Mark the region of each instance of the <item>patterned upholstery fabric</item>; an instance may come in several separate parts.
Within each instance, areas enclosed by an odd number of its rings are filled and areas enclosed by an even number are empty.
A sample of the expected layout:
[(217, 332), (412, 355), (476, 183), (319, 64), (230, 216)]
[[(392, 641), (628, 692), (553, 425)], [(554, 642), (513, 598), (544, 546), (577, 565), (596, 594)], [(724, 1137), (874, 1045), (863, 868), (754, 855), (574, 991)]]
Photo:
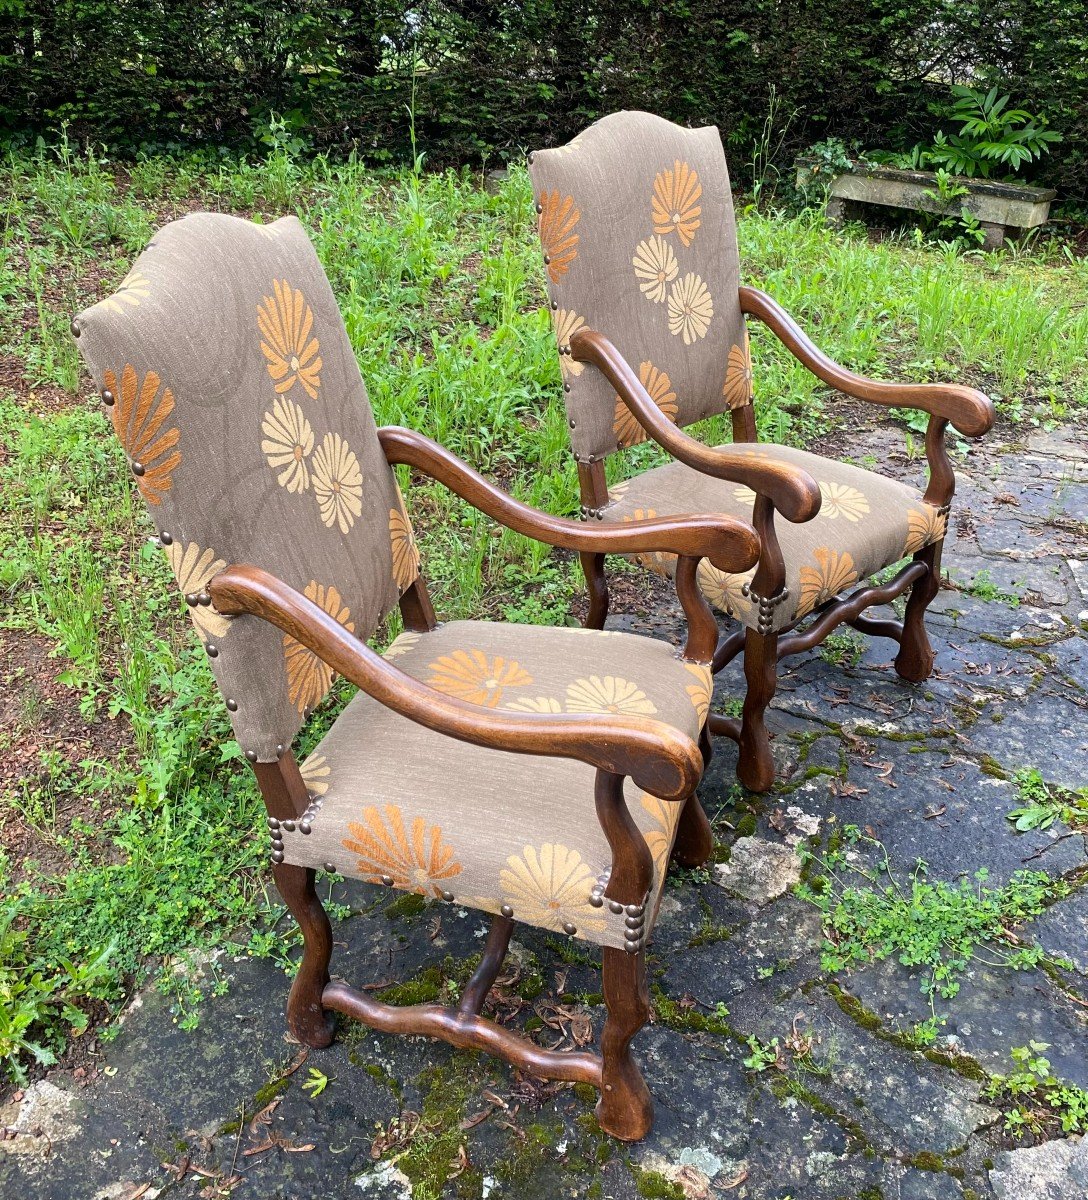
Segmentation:
[(669, 418), (682, 426), (751, 402), (751, 370), (745, 322), (739, 307), (739, 262), (729, 177), (717, 128), (688, 130), (645, 112), (620, 112), (598, 121), (565, 146), (533, 153), (530, 162), (552, 314), (560, 355), (573, 450), (580, 460), (601, 458), (646, 436), (598, 371), (576, 362), (563, 352), (575, 332), (587, 326), (606, 335), (638, 372), (650, 395)]
[[(612, 855), (594, 811), (594, 769), (580, 762), (494, 751), (451, 739), (414, 724), (359, 692), (301, 768), (314, 802), (301, 823), (282, 832), (286, 863), (333, 868), (345, 874), (494, 913), (509, 905), (515, 919), (604, 945), (624, 948), (625, 919), (592, 894), (609, 869)], [(651, 716), (697, 739), (709, 707), (711, 683), (708, 667), (684, 662), (667, 643), (622, 633), (466, 621), (450, 623), (430, 633), (403, 633), (385, 654), (401, 669), (449, 695), (491, 708), (540, 713), (616, 713)], [(646, 907), (648, 935), (657, 908), (682, 805), (646, 794), (627, 781), (628, 809), (645, 836), (654, 860), (654, 880)]]
[[(775, 526), (785, 562), (788, 599), (775, 608), (773, 630), (778, 630), (885, 567), (944, 537), (947, 516), (923, 501), (920, 491), (896, 481), (840, 462), (781, 445), (753, 444), (748, 453), (795, 464), (810, 473), (820, 486), (823, 498), (820, 513), (810, 522), (794, 524), (777, 515)], [(706, 475), (674, 461), (613, 487), (605, 519), (626, 521), (684, 513), (721, 512), (751, 520), (755, 494), (746, 487)], [(752, 628), (758, 628), (757, 606), (742, 590), (755, 573), (728, 575), (703, 559), (696, 576), (710, 603)], [(659, 554), (643, 563), (672, 576), (676, 558)]]
[(77, 317), (78, 345), (109, 405), (109, 413), (225, 697), (241, 747), (262, 761), (272, 761), (331, 685), (331, 672), (308, 650), (255, 617), (223, 618), (206, 603), (207, 581), (227, 563), (249, 563), (265, 568), (314, 600), (363, 639), (416, 577), (418, 557), (392, 472), (381, 452), (368, 399), (330, 286), (303, 228), (293, 217), (264, 226), (224, 215), (194, 214), (161, 229), (116, 292)]

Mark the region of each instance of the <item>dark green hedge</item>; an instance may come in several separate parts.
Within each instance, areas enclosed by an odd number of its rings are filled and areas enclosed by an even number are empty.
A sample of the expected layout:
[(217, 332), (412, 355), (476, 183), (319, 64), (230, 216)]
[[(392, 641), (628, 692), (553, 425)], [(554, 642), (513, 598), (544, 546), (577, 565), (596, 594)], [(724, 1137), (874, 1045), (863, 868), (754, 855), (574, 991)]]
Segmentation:
[(772, 93), (778, 102), (774, 141), (784, 161), (795, 149), (832, 134), (873, 147), (904, 149), (935, 130), (929, 104), (945, 94), (945, 81), (999, 83), (1018, 102), (1045, 113), (1066, 138), (1035, 173), (1081, 201), (1088, 192), (1088, 0), (735, 0), (527, 0), (523, 3), (457, 0), (406, 7), (384, 0), (354, 4), (176, 0), (0, 0), (0, 135), (14, 142), (53, 137), (64, 120), (72, 135), (123, 150), (158, 147), (247, 149), (266, 134), (273, 113), (285, 122), (287, 134), (318, 147), (351, 148), (380, 159), (408, 156), (408, 107), (413, 100), (419, 146), (434, 161), (454, 161), (495, 152), (506, 155), (565, 138), (602, 113), (621, 107), (647, 107), (679, 121), (719, 123), (740, 169), (762, 136)]

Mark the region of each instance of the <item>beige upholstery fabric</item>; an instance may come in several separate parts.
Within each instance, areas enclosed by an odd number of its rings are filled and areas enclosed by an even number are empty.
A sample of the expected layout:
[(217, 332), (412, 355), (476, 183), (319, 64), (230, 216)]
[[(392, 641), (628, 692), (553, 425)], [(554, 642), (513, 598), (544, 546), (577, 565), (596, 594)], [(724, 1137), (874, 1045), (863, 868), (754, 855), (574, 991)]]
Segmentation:
[(365, 389), (331, 289), (303, 228), (294, 217), (263, 226), (225, 215), (201, 213), (161, 228), (115, 294), (77, 316), (78, 346), (100, 388), (112, 393), (111, 417), (225, 697), (241, 747), (264, 762), (276, 758), (276, 745), (288, 745), (307, 712), (327, 693), (332, 674), (312, 653), (256, 618), (225, 619), (199, 600), (211, 577), (229, 563), (250, 563), (265, 568), (314, 600), (364, 639), (416, 576), (418, 557), (393, 475), (382, 455)]
[(664, 413), (681, 426), (751, 402), (751, 373), (747, 337), (738, 297), (739, 263), (729, 178), (720, 137), (714, 126), (691, 131), (644, 112), (619, 112), (598, 121), (565, 146), (535, 152), (529, 159), (548, 283), (548, 294), (560, 353), (572, 445), (579, 460), (603, 457), (646, 436), (598, 371), (574, 361), (562, 351), (576, 331), (587, 326), (606, 335), (630, 363)]
[[(810, 473), (820, 486), (823, 497), (820, 513), (810, 522), (794, 524), (776, 515), (775, 526), (786, 566), (787, 601), (775, 608), (773, 629), (777, 630), (814, 610), (840, 592), (851, 591), (861, 580), (944, 537), (947, 516), (924, 502), (919, 491), (907, 485), (840, 462), (781, 445), (754, 443), (748, 453), (793, 463)], [(631, 520), (684, 513), (721, 512), (751, 520), (755, 495), (746, 487), (705, 475), (674, 461), (615, 486), (605, 520)], [(757, 606), (742, 590), (756, 572), (728, 576), (703, 559), (697, 575), (703, 591), (712, 604), (754, 629), (758, 624)], [(658, 555), (645, 564), (671, 575), (674, 571), (675, 557)]]
[[(521, 755), (473, 746), (422, 728), (359, 692), (301, 768), (314, 801), (308, 819), (282, 833), (286, 863), (329, 868), (373, 882), (390, 881), (392, 886), (494, 913), (509, 905), (515, 919), (608, 946), (624, 947), (625, 917), (591, 898), (611, 864), (611, 854), (594, 809), (594, 769), (572, 760)], [(492, 708), (539, 713), (621, 713), (654, 717), (697, 739), (708, 709), (711, 686), (709, 668), (683, 662), (669, 644), (624, 633), (457, 621), (429, 633), (403, 633), (386, 653), (401, 669), (449, 695)], [(682, 805), (643, 793), (628, 780), (625, 793), (631, 815), (645, 835), (654, 860), (654, 881), (646, 907), (648, 931), (657, 907)]]

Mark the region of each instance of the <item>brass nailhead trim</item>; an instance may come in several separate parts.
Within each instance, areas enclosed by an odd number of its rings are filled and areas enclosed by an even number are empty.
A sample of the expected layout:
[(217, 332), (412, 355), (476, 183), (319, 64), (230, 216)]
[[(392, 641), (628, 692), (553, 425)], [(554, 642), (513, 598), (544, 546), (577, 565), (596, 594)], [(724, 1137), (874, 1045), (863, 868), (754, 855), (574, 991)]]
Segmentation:
[(218, 647), (212, 643), (207, 643), (205, 648), (207, 654), (210, 658), (214, 658), (218, 657), (219, 653)]
[(576, 926), (570, 922), (565, 922), (562, 927), (564, 932), (569, 936), (574, 936), (577, 932)]
[(334, 864), (330, 862), (326, 862), (324, 865), (324, 870), (330, 873), (336, 873), (336, 868)]
[(131, 470), (133, 475), (137, 477), (142, 477), (145, 473), (145, 468), (142, 463), (134, 460), (131, 464)]
[(73, 337), (78, 339), (81, 334), (81, 327), (76, 317), (72, 317), (70, 324), (70, 329)]
[(101, 394), (101, 398), (104, 405), (109, 406), (113, 406), (115, 399), (113, 393), (108, 389), (104, 389)]
[(394, 883), (394, 879), (390, 876), (386, 875), (382, 875), (380, 878), (383, 885), (387, 887), (393, 887)]
[(245, 758), (251, 763), (257, 763), (257, 752), (250, 750), (245, 752)]
[(513, 910), (511, 906), (507, 904), (503, 904), (500, 909), (500, 914), (504, 917), (510, 919), (513, 915)]
[(226, 699), (226, 705), (227, 709), (231, 712), (236, 712), (238, 709), (238, 703), (233, 699)]
[(170, 546), (173, 542), (173, 538), (168, 532), (161, 532), (159, 535), (159, 539), (164, 546)]
[(453, 893), (447, 890), (443, 890), (441, 893), (441, 897), (445, 902), (451, 902), (455, 899)]

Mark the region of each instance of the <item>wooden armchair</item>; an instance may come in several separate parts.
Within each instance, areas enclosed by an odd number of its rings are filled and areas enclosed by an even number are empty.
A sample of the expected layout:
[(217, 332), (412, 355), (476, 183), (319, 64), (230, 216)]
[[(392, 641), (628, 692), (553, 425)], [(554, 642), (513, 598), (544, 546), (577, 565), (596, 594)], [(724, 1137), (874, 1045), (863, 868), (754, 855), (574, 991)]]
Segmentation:
[[(717, 623), (694, 581), (701, 555), (726, 572), (743, 572), (757, 561), (758, 538), (736, 518), (687, 516), (597, 528), (544, 515), (510, 498), (428, 439), (403, 428), (376, 429), (360, 373), (328, 283), (301, 225), (292, 217), (264, 227), (223, 215), (197, 214), (163, 227), (116, 293), (74, 319), (73, 328), (152, 517), (265, 802), (272, 874), (304, 937), (304, 955), (287, 1004), (290, 1029), (307, 1046), (327, 1046), (339, 1011), (386, 1032), (424, 1034), (498, 1055), (534, 1074), (596, 1086), (602, 1127), (619, 1138), (639, 1138), (650, 1126), (653, 1106), (628, 1046), (649, 1013), (644, 960), (670, 856), (694, 865), (712, 849), (709, 827), (694, 792), (710, 750), (705, 730)], [(631, 635), (467, 621), (437, 625), (392, 465), (400, 462), (439, 480), (498, 522), (548, 543), (589, 555), (671, 553), (691, 632), (683, 656), (666, 643)], [(319, 868), (494, 914), (483, 958), (456, 1005), (390, 1006), (329, 977), (332, 932), (314, 887)], [(548, 1052), (480, 1014), (517, 920), (602, 946), (606, 1014), (600, 1054)], [(336, 671), (361, 689), (301, 766), (289, 748), (303, 721), (328, 691)], [(396, 603), (407, 628), (382, 657), (364, 643)]]
[[(747, 688), (741, 720), (711, 714), (710, 729), (739, 741), (738, 777), (752, 790), (764, 791), (773, 784), (775, 768), (763, 715), (774, 694), (779, 659), (818, 644), (840, 623), (899, 642), (895, 670), (910, 682), (927, 679), (934, 661), (923, 618), (939, 586), (941, 550), (955, 481), (943, 440), (948, 423), (972, 438), (986, 433), (995, 418), (991, 401), (977, 390), (953, 385), (902, 385), (863, 379), (824, 357), (769, 295), (740, 284), (735, 222), (724, 152), (716, 128), (684, 129), (647, 113), (625, 112), (605, 117), (563, 147), (533, 153), (529, 158), (574, 455), (577, 460), (585, 520), (617, 523), (687, 511), (728, 513), (753, 522), (763, 544), (759, 564), (747, 573), (723, 572), (704, 560), (697, 581), (711, 603), (742, 626), (722, 637), (712, 664), (716, 674), (743, 649)], [(746, 319), (761, 319), (813, 374), (841, 392), (876, 404), (919, 408), (931, 414), (925, 442), (930, 471), (925, 493), (887, 477), (791, 447), (757, 443)], [(606, 457), (651, 437), (675, 459), (608, 489), (604, 466)], [(683, 426), (728, 410), (732, 417), (733, 445), (710, 448), (683, 432)], [(589, 627), (603, 628), (609, 597), (599, 554), (581, 556), (591, 596)], [(866, 610), (910, 591), (904, 621), (866, 616)], [(913, 560), (885, 584), (853, 590), (856, 584), (909, 556)], [(674, 558), (655, 554), (641, 561), (664, 574), (676, 571)]]

